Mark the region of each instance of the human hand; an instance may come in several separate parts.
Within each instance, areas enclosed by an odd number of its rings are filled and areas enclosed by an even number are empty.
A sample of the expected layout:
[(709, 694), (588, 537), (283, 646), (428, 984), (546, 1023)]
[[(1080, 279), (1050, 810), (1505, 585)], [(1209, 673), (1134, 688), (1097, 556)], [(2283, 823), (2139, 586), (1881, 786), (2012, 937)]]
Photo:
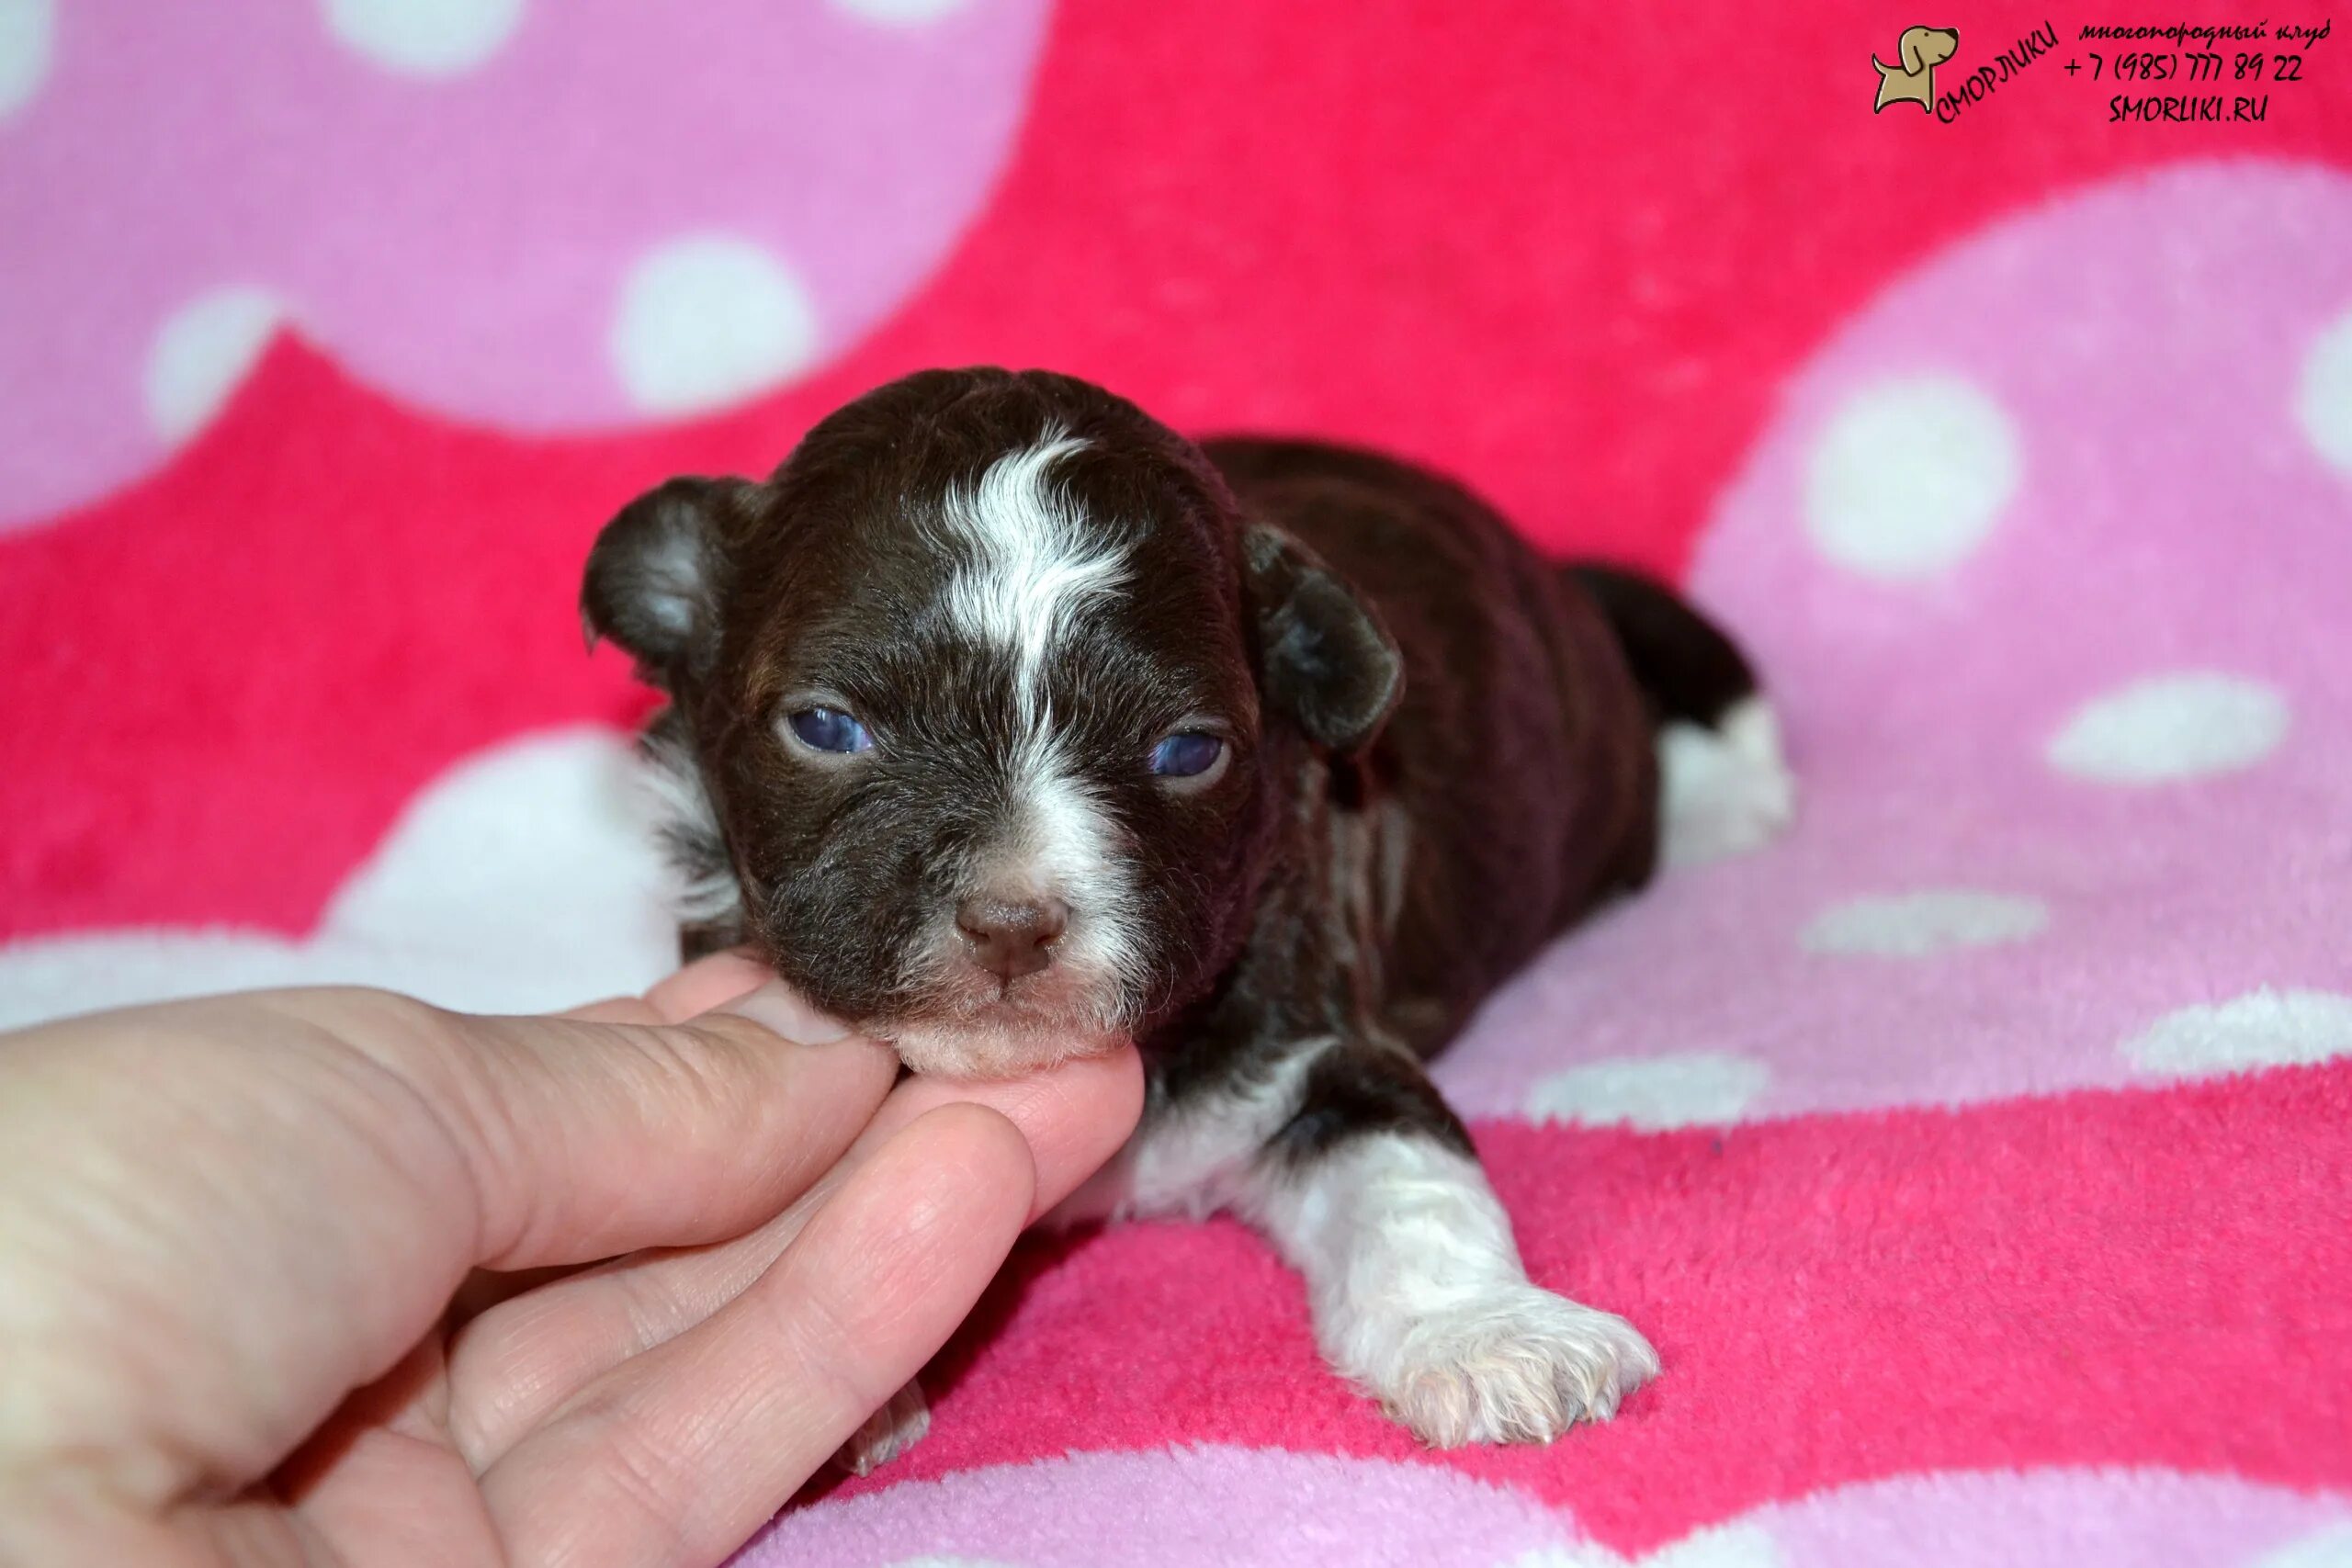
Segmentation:
[[(1023, 1226), (1078, 1185), (1126, 1139), (1140, 1108), (1140, 1069), (1132, 1051), (1007, 1083), (901, 1082), (887, 1048), (838, 1032), (745, 959), (722, 954), (684, 970), (647, 997), (548, 1019), (469, 1018), (377, 991), (294, 991), (161, 1005), (0, 1037), (0, 1562), (710, 1565), (751, 1534), (937, 1350), (986, 1285)], [(453, 1310), (469, 1276), (492, 1303)]]

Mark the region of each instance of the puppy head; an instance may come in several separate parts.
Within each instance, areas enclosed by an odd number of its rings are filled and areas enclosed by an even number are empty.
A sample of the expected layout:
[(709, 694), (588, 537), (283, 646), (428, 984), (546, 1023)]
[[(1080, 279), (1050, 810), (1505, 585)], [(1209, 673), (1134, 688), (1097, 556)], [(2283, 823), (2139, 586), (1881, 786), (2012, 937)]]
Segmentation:
[(639, 499), (609, 524), (590, 557), (582, 604), (591, 630), (623, 645), (672, 699), (680, 800), (731, 886), (742, 930), (810, 999), (895, 1045), (911, 1067), (970, 1077), (1013, 1074), (1143, 1032), (1204, 990), (1238, 953), (1280, 823), (1280, 792), (1310, 755), (1368, 746), (1398, 694), (1402, 666), (1390, 637), (1358, 597), (1295, 541), (1247, 522), (1200, 451), (1126, 402), (1067, 377), (978, 370), (923, 373), (876, 390), (818, 424), (768, 481), (676, 479)]
[(1899, 39), (1899, 51), (1906, 73), (1915, 75), (1951, 58), (1957, 50), (1958, 35), (1956, 29), (1940, 28), (1915, 26), (1905, 29)]

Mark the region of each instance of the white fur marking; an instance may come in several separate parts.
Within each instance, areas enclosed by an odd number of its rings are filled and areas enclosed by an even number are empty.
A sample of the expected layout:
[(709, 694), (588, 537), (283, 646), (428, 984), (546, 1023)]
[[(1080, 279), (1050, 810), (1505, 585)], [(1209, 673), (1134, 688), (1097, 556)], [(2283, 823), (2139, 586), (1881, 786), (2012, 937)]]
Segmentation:
[[(1058, 737), (1034, 729), (1015, 738), (1003, 765), (1011, 807), (1001, 835), (970, 869), (971, 886), (1008, 897), (1055, 897), (1069, 906), (1069, 926), (1054, 949), (1054, 962), (1023, 992), (1037, 1012), (1026, 1017), (957, 1016), (945, 1021), (911, 1020), (893, 1025), (889, 1036), (905, 1062), (920, 1070), (992, 1077), (1041, 1068), (1056, 1062), (1107, 1051), (1136, 1024), (1129, 1004), (1148, 984), (1134, 867), (1125, 834), (1065, 757)], [(919, 992), (939, 983), (959, 965), (953, 909), (942, 909), (933, 940), (910, 951), (905, 984)]]
[[(1064, 750), (1046, 683), (1050, 662), (1082, 615), (1121, 592), (1129, 578), (1125, 548), (1091, 536), (1087, 517), (1048, 474), (1053, 465), (1087, 444), (1051, 425), (1033, 446), (999, 457), (972, 486), (952, 488), (942, 502), (948, 553), (957, 559), (942, 603), (949, 620), (972, 639), (1011, 653), (1016, 727), (1003, 757), (1003, 776), (1012, 805), (1001, 838), (976, 871), (978, 886), (1015, 888), (1065, 899), (1071, 914), (1046, 981), (1080, 1005), (1046, 1036), (1019, 1020), (1001, 1027), (965, 1019), (944, 1030), (904, 1028), (895, 1037), (902, 1057), (912, 1063), (928, 1055), (969, 1070), (998, 1072), (1041, 1065), (1042, 1057), (1087, 1053), (1134, 1025), (1130, 1004), (1147, 984), (1136, 878), (1125, 834)], [(956, 945), (953, 926), (944, 926), (919, 965), (941, 962)]]
[(1657, 1371), (1657, 1354), (1625, 1321), (1544, 1291), (1528, 1280), (1506, 1217), (1476, 1162), (1414, 1135), (1385, 1134), (1356, 1139), (1315, 1162), (1302, 1174), (1269, 1173), (1245, 1207), (1306, 1278), (1318, 1342), (1334, 1367), (1363, 1386), (1426, 1441), (1437, 1446), (1517, 1440), (1547, 1441), (1580, 1419), (1608, 1419), (1623, 1395)]
[(1032, 727), (1044, 725), (1044, 676), (1049, 650), (1082, 612), (1120, 592), (1129, 578), (1125, 551), (1087, 539), (1083, 515), (1046, 475), (1053, 464), (1088, 444), (1050, 427), (1035, 446), (997, 459), (970, 491), (951, 490), (944, 507), (948, 525), (973, 547), (973, 559), (952, 578), (945, 599), (949, 615), (970, 637), (1012, 649), (1016, 660), (1015, 690), (1023, 721)]
[(1751, 696), (1732, 706), (1713, 728), (1679, 722), (1666, 725), (1657, 739), (1661, 781), (1664, 860), (1671, 865), (1702, 863), (1757, 849), (1779, 835), (1794, 819), (1795, 784), (1784, 756), (1777, 716), (1762, 696)]
[[(1001, 837), (970, 870), (971, 886), (1012, 897), (1058, 897), (1069, 907), (1069, 926), (1054, 948), (1052, 966), (1024, 990), (1032, 1007), (1045, 1006), (1043, 1014), (995, 1019), (975, 1014), (935, 1023), (915, 1019), (894, 1026), (891, 1037), (903, 1059), (921, 1070), (997, 1077), (1106, 1050), (1136, 1024), (1130, 1005), (1148, 984), (1135, 874), (1123, 832), (1063, 755), (1058, 738), (1034, 729), (1015, 739), (1004, 766), (1011, 807)], [(905, 984), (919, 991), (938, 983), (960, 966), (953, 909), (943, 909), (933, 940), (910, 952)]]
[(1229, 1092), (1187, 1099), (1179, 1108), (1151, 1119), (1110, 1162), (1048, 1217), (1057, 1224), (1179, 1214), (1200, 1219), (1235, 1201), (1249, 1172), (1275, 1134), (1296, 1113), (1305, 1075), (1334, 1039), (1301, 1041), (1262, 1081), (1235, 1086)]
[[(1136, 972), (1142, 936), (1136, 919), (1133, 865), (1124, 851), (1125, 836), (1087, 785), (1067, 763), (1055, 739), (1034, 731), (1021, 744), (1014, 771), (1020, 826), (1015, 838), (1021, 876), (1065, 898), (1073, 911), (1069, 930), (1057, 954), (1057, 962), (1104, 974), (1124, 987), (1143, 981)], [(1104, 1019), (1106, 1025), (1132, 1022), (1124, 1019)]]
[[(638, 775), (660, 826), (674, 838), (716, 845), (723, 842), (712, 805), (695, 761), (666, 739), (650, 740), (648, 760)], [(669, 904), (684, 924), (705, 926), (727, 923), (740, 916), (742, 892), (731, 868), (722, 861), (717, 866), (683, 868), (675, 852), (664, 857), (669, 868), (666, 891)]]
[(650, 546), (639, 562), (645, 578), (640, 589), (642, 608), (659, 623), (662, 629), (682, 641), (692, 634), (707, 594), (706, 564), (700, 544), (683, 529), (673, 529)]

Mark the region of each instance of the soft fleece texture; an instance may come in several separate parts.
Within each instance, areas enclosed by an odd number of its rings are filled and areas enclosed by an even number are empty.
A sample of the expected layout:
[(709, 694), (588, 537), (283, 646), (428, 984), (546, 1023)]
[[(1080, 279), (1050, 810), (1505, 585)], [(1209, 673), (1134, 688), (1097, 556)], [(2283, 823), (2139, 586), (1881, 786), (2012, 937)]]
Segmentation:
[[(623, 727), (643, 710), (616, 659), (581, 657), (570, 595), (592, 531), (628, 494), (673, 470), (764, 468), (824, 408), (915, 365), (1003, 359), (1094, 375), (1187, 427), (1283, 426), (1376, 442), (1444, 464), (1490, 491), (1540, 540), (1675, 570), (1753, 644), (1779, 695), (1804, 795), (1796, 829), (1759, 853), (1680, 869), (1548, 953), (1443, 1061), (1541, 1280), (1641, 1323), (1668, 1368), (1613, 1423), (1539, 1450), (1425, 1455), (1316, 1363), (1297, 1283), (1237, 1226), (1152, 1225), (1032, 1246), (933, 1375), (933, 1434), (882, 1476), (815, 1493), (746, 1551), (746, 1562), (1566, 1564), (1632, 1554), (1691, 1564), (2128, 1563), (2319, 1568), (2352, 1548), (2352, 82), (2325, 41), (2259, 126), (2112, 126), (2074, 34), (1951, 123), (1867, 103), (1902, 24), (1958, 27), (1946, 90), (2045, 17), (1990, 5), (1917, 17), (1842, 2), (1785, 17), (1710, 3), (1661, 17), (1537, 6), (790, 4), (655, 36), (622, 7), (489, 5), (451, 40), (338, 35), (303, 6), (232, 6), (184, 39), (142, 6), (22, 9), (0, 93), (0, 396), (20, 437), (0, 459), (0, 1021), (210, 986), (354, 976), (481, 1007), (540, 1007), (643, 983), (666, 956), (653, 866), (626, 801)], [(644, 277), (688, 239), (688, 307)]]

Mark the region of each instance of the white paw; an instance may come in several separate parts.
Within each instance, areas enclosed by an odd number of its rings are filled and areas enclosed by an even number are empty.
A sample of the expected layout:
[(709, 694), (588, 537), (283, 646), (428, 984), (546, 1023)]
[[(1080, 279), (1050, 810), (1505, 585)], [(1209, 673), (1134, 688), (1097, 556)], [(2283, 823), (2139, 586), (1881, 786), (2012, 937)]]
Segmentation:
[(1622, 1399), (1658, 1371), (1657, 1353), (1629, 1323), (1529, 1284), (1513, 1284), (1411, 1321), (1374, 1366), (1357, 1372), (1392, 1415), (1431, 1446), (1449, 1449), (1468, 1443), (1548, 1442), (1580, 1420), (1605, 1420), (1613, 1416)]
[(919, 1382), (910, 1382), (878, 1410), (844, 1443), (834, 1458), (837, 1466), (861, 1477), (908, 1450), (927, 1434), (931, 1419), (926, 1401)]
[(1778, 836), (1794, 819), (1796, 786), (1784, 757), (1776, 716), (1762, 697), (1752, 697), (1733, 707), (1713, 728), (1680, 722), (1666, 725), (1657, 740), (1660, 769), (1663, 858), (1669, 866), (1702, 863), (1757, 849)]

